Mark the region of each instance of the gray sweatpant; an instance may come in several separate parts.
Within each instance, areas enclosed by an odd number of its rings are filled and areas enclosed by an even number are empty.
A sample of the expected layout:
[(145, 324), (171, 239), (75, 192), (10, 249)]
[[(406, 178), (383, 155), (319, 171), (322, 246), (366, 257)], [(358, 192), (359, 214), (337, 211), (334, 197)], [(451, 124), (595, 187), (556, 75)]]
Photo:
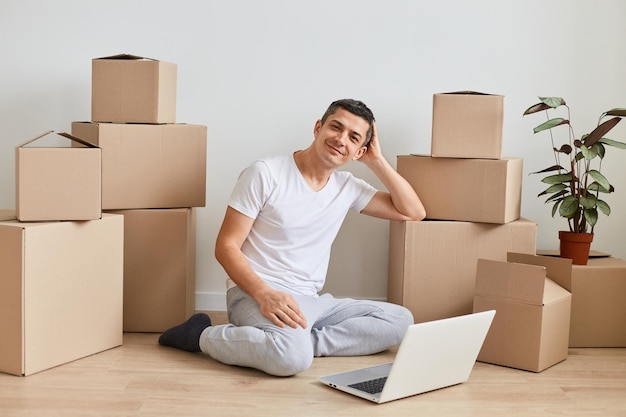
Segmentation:
[(227, 292), (228, 315), (230, 324), (213, 326), (204, 330), (200, 338), (201, 351), (222, 363), (255, 368), (272, 375), (287, 376), (296, 374), (309, 368), (314, 357), (325, 356), (351, 356), (377, 353), (399, 344), (408, 326), (414, 322), (409, 310), (401, 306), (384, 302), (336, 298), (327, 293), (318, 297), (293, 295), (306, 318), (309, 327), (294, 329), (290, 327), (280, 328), (262, 315), (257, 302), (236, 286)]

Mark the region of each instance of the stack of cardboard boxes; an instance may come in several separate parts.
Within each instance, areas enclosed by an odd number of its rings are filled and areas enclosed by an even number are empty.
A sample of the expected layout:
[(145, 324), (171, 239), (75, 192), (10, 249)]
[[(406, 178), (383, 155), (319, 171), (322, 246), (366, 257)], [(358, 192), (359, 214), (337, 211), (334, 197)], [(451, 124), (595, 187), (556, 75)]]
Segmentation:
[[(397, 170), (414, 188), (422, 200), (427, 213), (427, 220), (420, 222), (392, 222), (390, 232), (389, 300), (406, 306), (412, 311), (417, 322), (440, 319), (494, 308), (498, 311), (478, 360), (537, 371), (536, 363), (517, 362), (518, 356), (536, 358), (546, 345), (558, 345), (556, 359), (552, 356), (540, 364), (564, 360), (567, 354), (567, 334), (563, 335), (569, 328), (569, 314), (554, 326), (563, 330), (553, 343), (536, 336), (541, 333), (546, 287), (552, 288), (558, 299), (565, 298), (565, 304), (570, 301), (570, 293), (548, 280), (545, 271), (537, 271), (524, 299), (508, 298), (507, 288), (525, 288), (526, 281), (516, 284), (508, 270), (500, 271), (495, 278), (493, 272), (500, 264), (506, 264), (509, 253), (534, 255), (536, 251), (536, 224), (521, 217), (522, 158), (501, 157), (504, 96), (471, 92), (434, 94), (431, 155), (400, 155), (397, 160)], [(536, 333), (519, 335), (523, 339), (530, 338), (530, 343), (520, 352), (509, 349), (501, 342), (511, 336), (509, 330), (515, 331), (529, 327)], [(518, 303), (536, 304), (540, 314), (533, 317), (523, 316), (517, 311), (510, 315), (504, 314), (504, 307)], [(476, 305), (477, 291), (489, 301)], [(516, 329), (516, 319), (525, 320), (527, 325)], [(494, 346), (499, 357), (492, 356), (490, 346)], [(485, 268), (483, 262), (494, 262), (491, 269)]]
[(412, 312), (417, 323), (472, 313), (476, 267), (478, 258), (506, 260), (507, 252), (536, 253), (536, 224), (520, 217), (521, 204), (522, 158), (501, 158), (504, 97), (499, 95), (462, 92), (434, 94), (431, 155), (401, 155), (397, 157), (397, 170), (414, 188), (425, 206), (427, 219), (420, 222), (392, 222), (390, 232), (390, 264), (388, 297), (390, 301), (406, 305)]
[(59, 136), (50, 131), (16, 148), (16, 210), (4, 210), (0, 216), (0, 359), (0, 371), (16, 375), (27, 375), (114, 347), (122, 345), (123, 325), (123, 256), (124, 216), (102, 213), (100, 206), (100, 149), (92, 146), (78, 148), (45, 146), (48, 140), (63, 140), (74, 143), (77, 139), (67, 135)]
[[(120, 345), (124, 331), (159, 332), (186, 319), (194, 310), (195, 276), (195, 207), (204, 207), (206, 188), (206, 126), (177, 124), (175, 120), (176, 64), (127, 55), (93, 59), (92, 122), (72, 123), (72, 134), (48, 132), (16, 147), (16, 210), (0, 211), (0, 345), (0, 371), (17, 375), (27, 375)], [(49, 139), (70, 142), (68, 147), (46, 144)]]
[(97, 146), (102, 149), (102, 208), (105, 212), (125, 215), (124, 278), (124, 330), (135, 332), (160, 332), (187, 319), (195, 310), (195, 276), (196, 242), (195, 207), (205, 207), (206, 191), (206, 155), (207, 127), (202, 125), (176, 123), (177, 65), (172, 63), (130, 55), (111, 56), (92, 60), (92, 122), (72, 122), (72, 135)]
[(409, 155), (398, 156), (397, 169), (413, 186), (426, 206), (427, 220), (420, 222), (391, 222), (390, 242), (389, 300), (407, 306), (419, 322), (492, 309), (498, 311), (477, 360), (530, 371), (539, 372), (567, 358), (568, 347), (626, 347), (626, 261), (596, 253), (586, 265), (572, 265), (571, 260), (558, 257), (558, 251), (536, 251), (536, 224), (520, 217), (522, 165), (521, 158), (501, 158), (503, 114), (503, 96), (470, 92), (434, 94), (431, 156)]

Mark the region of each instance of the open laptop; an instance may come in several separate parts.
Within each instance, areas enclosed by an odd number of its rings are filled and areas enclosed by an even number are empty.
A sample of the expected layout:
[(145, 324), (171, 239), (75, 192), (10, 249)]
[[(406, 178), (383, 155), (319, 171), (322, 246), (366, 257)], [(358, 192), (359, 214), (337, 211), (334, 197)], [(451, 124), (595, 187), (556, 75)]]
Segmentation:
[[(320, 381), (329, 386), (377, 403), (382, 403), (446, 387), (467, 381), (471, 372), (495, 314), (494, 310), (411, 325), (407, 330), (399, 347), (394, 362), (321, 377)], [(384, 383), (380, 391), (372, 388), (376, 381)]]

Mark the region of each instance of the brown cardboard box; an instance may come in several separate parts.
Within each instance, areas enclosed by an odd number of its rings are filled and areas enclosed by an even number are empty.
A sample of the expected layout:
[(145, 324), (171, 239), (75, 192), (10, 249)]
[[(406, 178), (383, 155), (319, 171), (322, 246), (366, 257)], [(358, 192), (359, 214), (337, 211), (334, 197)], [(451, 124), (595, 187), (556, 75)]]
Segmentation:
[(569, 329), (570, 325), (571, 295), (568, 291), (549, 278), (554, 275), (571, 273), (571, 261), (563, 259), (549, 267), (529, 264), (479, 259), (477, 264), (476, 283), (473, 311), (478, 312), (496, 309), (496, 316), (478, 357), (481, 361), (535, 372), (539, 372), (566, 359), (568, 354)]
[(112, 212), (124, 215), (125, 222), (124, 271), (124, 332), (161, 332), (184, 321), (193, 314), (195, 307), (195, 283), (196, 237), (195, 209), (191, 208), (175, 209), (125, 210)]
[[(101, 218), (101, 149), (65, 133), (54, 134), (53, 130), (38, 136), (16, 147), (16, 202), (17, 218), (21, 221), (91, 220)], [(59, 139), (59, 137), (69, 143), (76, 142), (86, 146), (81, 148), (52, 146), (44, 139)]]
[[(587, 265), (572, 265), (572, 273), (557, 282), (572, 293), (572, 305), (569, 344), (570, 347), (626, 347), (626, 261), (596, 252), (596, 256), (591, 256)], [(522, 258), (527, 263), (535, 262), (546, 264), (560, 258), (551, 256), (538, 256), (531, 259)], [(538, 251), (539, 254), (550, 253), (546, 251)]]
[(573, 265), (571, 290), (572, 294), (572, 311), (569, 347), (626, 347), (626, 261), (612, 257), (591, 258), (587, 265)]
[(535, 254), (537, 225), (523, 218), (504, 225), (480, 223), (449, 221), (391, 222), (390, 229), (388, 300), (405, 306), (411, 310), (417, 323), (472, 313), (477, 259), (482, 258), (506, 261), (507, 252), (511, 251)]
[(504, 96), (468, 91), (433, 94), (433, 113), (431, 147), (431, 156), (438, 157), (501, 159), (503, 123), (503, 109)]
[(0, 209), (0, 221), (13, 220), (17, 219), (16, 214), (16, 210), (14, 209)]
[(0, 371), (16, 375), (28, 375), (90, 355), (122, 344), (123, 278), (123, 216), (104, 213), (102, 219), (82, 222), (50, 222), (22, 223), (15, 220), (0, 222), (0, 336)]
[(207, 130), (206, 126), (189, 124), (170, 124), (160, 125), (75, 122), (72, 125), (72, 134), (100, 147), (102, 151), (102, 206), (103, 210), (118, 209), (152, 208), (205, 207), (206, 189), (206, 162)]
[(428, 219), (465, 221), (504, 224), (520, 218), (523, 160), (519, 158), (505, 158), (497, 160), (483, 159), (439, 158), (414, 155), (399, 155), (397, 159), (397, 170), (411, 185), (420, 197), (425, 207)]
[(176, 64), (127, 54), (92, 59), (92, 121), (105, 122), (153, 123), (176, 123), (176, 108), (177, 68)]

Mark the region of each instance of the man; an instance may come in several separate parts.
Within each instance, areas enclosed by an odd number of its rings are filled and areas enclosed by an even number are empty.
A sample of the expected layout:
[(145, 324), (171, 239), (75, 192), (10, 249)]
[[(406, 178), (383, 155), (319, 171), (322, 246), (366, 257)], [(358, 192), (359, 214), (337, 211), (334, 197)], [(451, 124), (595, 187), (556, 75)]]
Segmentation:
[[(194, 352), (203, 352), (223, 363), (259, 369), (271, 375), (284, 376), (294, 375), (309, 368), (314, 357), (373, 354), (398, 344), (414, 318), (406, 308), (391, 303), (335, 298), (331, 294), (318, 295), (325, 282), (332, 244), (349, 209), (368, 215), (391, 220), (422, 220), (425, 216), (424, 207), (412, 187), (389, 164), (382, 155), (373, 114), (365, 104), (357, 100), (346, 99), (333, 102), (323, 116), (314, 126), (314, 140), (308, 148), (288, 155), (256, 161), (242, 172), (234, 189), (216, 243), (215, 256), (230, 277), (227, 298), (229, 324), (214, 327), (206, 314), (195, 314), (186, 322), (163, 333), (159, 339), (160, 344)], [(389, 192), (380, 191), (349, 173), (337, 170), (351, 160), (360, 160), (379, 178)]]

